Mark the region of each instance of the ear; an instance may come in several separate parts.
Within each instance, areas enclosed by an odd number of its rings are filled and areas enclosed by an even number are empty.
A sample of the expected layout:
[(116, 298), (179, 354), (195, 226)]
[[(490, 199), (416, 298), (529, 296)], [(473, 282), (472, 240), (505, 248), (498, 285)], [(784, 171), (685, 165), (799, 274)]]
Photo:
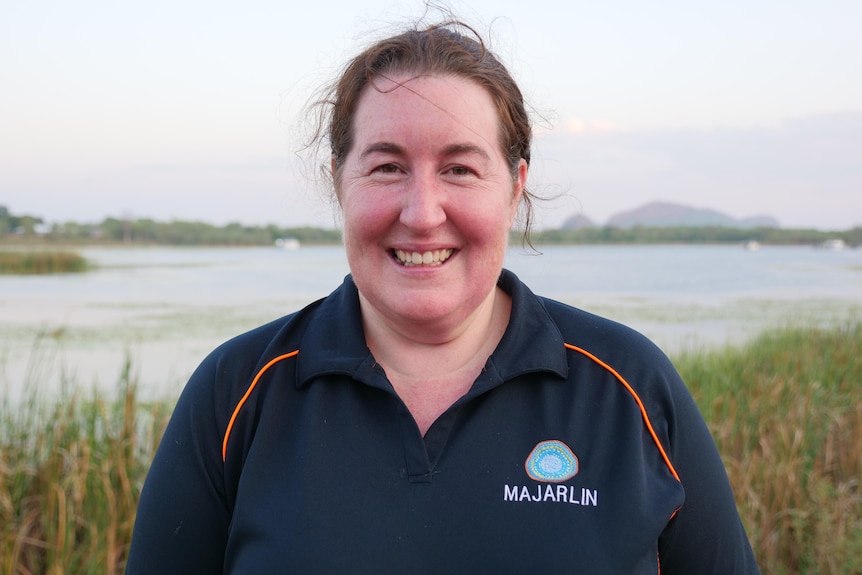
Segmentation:
[(522, 198), (526, 185), (528, 173), (528, 164), (522, 157), (519, 162), (513, 183), (512, 208), (511, 218), (513, 222)]
[(519, 203), (525, 188), (528, 174), (528, 165), (525, 159), (521, 158), (519, 161), (516, 177), (514, 183), (514, 187), (513, 200), (516, 204)]
[(340, 194), (338, 188), (337, 179), (337, 175), (336, 158), (334, 153), (331, 154), (330, 171), (330, 181), (334, 191), (336, 200), (340, 206)]

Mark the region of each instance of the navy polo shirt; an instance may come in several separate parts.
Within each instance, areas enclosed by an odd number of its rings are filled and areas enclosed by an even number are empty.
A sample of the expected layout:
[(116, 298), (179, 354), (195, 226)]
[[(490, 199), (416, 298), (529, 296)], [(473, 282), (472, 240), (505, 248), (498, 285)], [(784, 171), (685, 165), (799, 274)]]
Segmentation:
[(758, 573), (717, 449), (687, 390), (667, 358), (645, 338), (624, 326), (533, 294), (511, 272), (503, 271), (499, 284), (513, 299), (509, 328), (470, 390), (435, 421), (424, 437), (365, 344), (356, 288), (350, 277), (330, 296), (296, 313), (228, 341), (213, 352), (195, 372), (179, 400), (142, 492), (126, 574), (281, 573), (605, 573), (609, 574)]

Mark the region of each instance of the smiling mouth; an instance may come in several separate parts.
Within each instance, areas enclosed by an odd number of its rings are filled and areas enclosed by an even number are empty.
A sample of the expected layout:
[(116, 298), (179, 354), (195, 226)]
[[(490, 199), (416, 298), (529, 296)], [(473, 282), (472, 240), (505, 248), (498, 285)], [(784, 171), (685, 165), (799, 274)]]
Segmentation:
[(409, 252), (397, 249), (392, 251), (395, 260), (403, 266), (439, 266), (452, 256), (454, 249), (444, 249), (422, 252)]

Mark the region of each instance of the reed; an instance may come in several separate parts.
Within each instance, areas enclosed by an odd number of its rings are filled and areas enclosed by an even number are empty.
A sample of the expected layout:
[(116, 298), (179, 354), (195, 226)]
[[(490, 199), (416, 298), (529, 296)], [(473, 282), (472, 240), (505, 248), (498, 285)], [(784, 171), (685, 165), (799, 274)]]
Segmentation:
[(776, 330), (765, 334), (743, 349), (727, 349), (714, 353), (685, 355), (676, 362), (710, 426), (734, 487), (737, 503), (764, 574), (814, 573), (829, 574), (862, 573), (862, 365), (862, 323), (827, 330), (809, 329)]
[(58, 402), (39, 402), (34, 391), (21, 404), (11, 405), (6, 399), (0, 408), (0, 572), (9, 574), (122, 573), (129, 545), (138, 498), (145, 474), (168, 418), (168, 406), (161, 404), (147, 404), (138, 400), (137, 387), (127, 363), (119, 383), (120, 393), (112, 399), (95, 392), (86, 398), (79, 391), (65, 392)]
[[(714, 434), (736, 494), (738, 505), (764, 575), (862, 573), (862, 489), (862, 323), (827, 330), (798, 329), (769, 332), (746, 347), (687, 353), (675, 359)], [(150, 461), (169, 417), (170, 404), (141, 401), (128, 361), (120, 378), (116, 397), (83, 393), (67, 383), (59, 401), (39, 401), (35, 390), (21, 405), (0, 400), (0, 572), (12, 574), (121, 573), (127, 553), (139, 494)]]
[(60, 250), (43, 250), (33, 249), (21, 251), (0, 250), (0, 274), (20, 274), (24, 275), (35, 274), (66, 273), (87, 271), (88, 265), (87, 260), (75, 252)]

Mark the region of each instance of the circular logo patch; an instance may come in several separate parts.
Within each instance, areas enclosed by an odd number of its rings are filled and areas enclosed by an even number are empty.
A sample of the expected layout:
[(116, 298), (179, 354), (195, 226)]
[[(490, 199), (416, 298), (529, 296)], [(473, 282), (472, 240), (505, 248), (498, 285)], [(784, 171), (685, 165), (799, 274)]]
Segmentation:
[(540, 442), (530, 454), (525, 464), (526, 472), (531, 479), (542, 482), (563, 482), (575, 476), (579, 469), (578, 460), (572, 451), (564, 442), (554, 440)]

